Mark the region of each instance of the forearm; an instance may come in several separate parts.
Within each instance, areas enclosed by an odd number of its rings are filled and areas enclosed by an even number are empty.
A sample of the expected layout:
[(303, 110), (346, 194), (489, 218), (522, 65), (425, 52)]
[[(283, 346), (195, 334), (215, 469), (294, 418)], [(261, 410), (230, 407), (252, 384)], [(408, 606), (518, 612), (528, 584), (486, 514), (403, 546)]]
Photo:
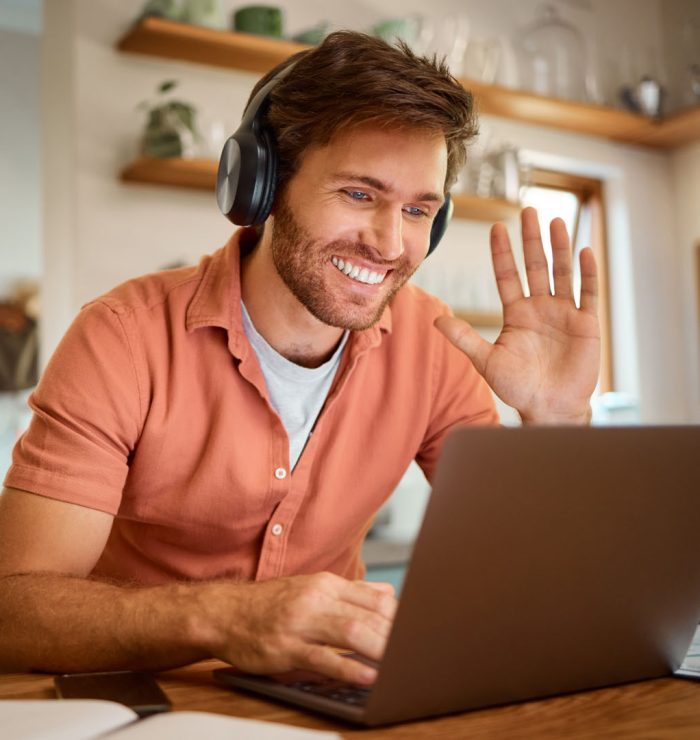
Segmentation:
[(51, 672), (69, 672), (128, 669), (163, 669), (193, 662), (210, 656), (198, 639), (198, 606), (205, 584), (171, 584), (147, 588), (124, 587), (98, 581), (55, 574), (31, 573), (6, 576), (0, 580), (0, 671), (44, 670)]

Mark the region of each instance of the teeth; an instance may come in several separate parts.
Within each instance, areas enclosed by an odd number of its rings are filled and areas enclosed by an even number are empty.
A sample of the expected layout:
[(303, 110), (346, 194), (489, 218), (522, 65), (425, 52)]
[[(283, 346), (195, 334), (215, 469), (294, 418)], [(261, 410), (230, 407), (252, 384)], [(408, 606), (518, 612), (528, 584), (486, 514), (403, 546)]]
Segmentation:
[(376, 284), (380, 283), (384, 280), (386, 273), (381, 273), (370, 271), (367, 267), (362, 268), (353, 265), (349, 262), (332, 255), (331, 261), (333, 265), (346, 275), (355, 280), (368, 284)]

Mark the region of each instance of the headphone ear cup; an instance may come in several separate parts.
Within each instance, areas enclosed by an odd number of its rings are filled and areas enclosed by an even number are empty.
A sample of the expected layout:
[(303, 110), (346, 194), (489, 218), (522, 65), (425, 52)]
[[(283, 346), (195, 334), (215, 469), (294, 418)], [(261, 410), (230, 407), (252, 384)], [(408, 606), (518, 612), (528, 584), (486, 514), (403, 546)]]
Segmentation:
[(269, 134), (262, 130), (257, 137), (253, 131), (239, 129), (227, 141), (222, 151), (218, 168), (216, 192), (217, 200), (221, 212), (236, 225), (250, 226), (263, 223), (272, 209), (276, 187), (277, 156)]
[(295, 59), (259, 89), (244, 111), (240, 126), (227, 141), (221, 154), (217, 177), (216, 194), (219, 207), (223, 214), (236, 225), (249, 226), (262, 224), (272, 211), (277, 184), (278, 156), (272, 134), (266, 129), (265, 116), (271, 91), (296, 65)]
[(270, 214), (273, 206), (276, 192), (277, 181), (278, 161), (277, 152), (270, 135), (267, 131), (263, 131), (260, 142), (260, 151), (264, 153), (264, 174), (260, 180), (260, 186), (259, 201), (251, 225), (257, 225), (263, 223)]
[(426, 257), (432, 253), (438, 245), (443, 236), (452, 217), (454, 208), (451, 195), (447, 192), (445, 200), (434, 219), (431, 227), (429, 248)]
[(233, 134), (225, 143), (220, 157), (217, 175), (216, 194), (218, 206), (224, 215), (235, 223), (234, 206), (238, 192), (238, 185), (241, 159), (240, 146)]

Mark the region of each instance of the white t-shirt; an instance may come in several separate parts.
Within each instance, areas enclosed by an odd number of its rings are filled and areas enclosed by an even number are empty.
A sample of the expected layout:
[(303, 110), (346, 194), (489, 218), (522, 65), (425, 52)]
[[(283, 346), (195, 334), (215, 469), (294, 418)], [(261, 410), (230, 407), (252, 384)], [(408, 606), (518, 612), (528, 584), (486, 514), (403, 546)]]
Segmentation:
[(340, 343), (332, 356), (328, 361), (316, 368), (306, 368), (290, 361), (277, 352), (258, 332), (252, 322), (245, 306), (241, 300), (242, 316), (244, 330), (257, 356), (266, 384), (272, 406), (280, 417), (289, 439), (290, 469), (293, 470), (305, 446), (311, 431), (322, 408), (340, 362), (341, 355), (350, 332), (345, 331)]

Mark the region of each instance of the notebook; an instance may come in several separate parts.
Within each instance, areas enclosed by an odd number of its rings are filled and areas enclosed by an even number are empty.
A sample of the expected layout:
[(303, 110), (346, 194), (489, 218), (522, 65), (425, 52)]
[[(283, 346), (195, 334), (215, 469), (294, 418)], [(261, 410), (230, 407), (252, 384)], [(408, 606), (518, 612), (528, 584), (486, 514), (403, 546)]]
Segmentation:
[(233, 669), (216, 670), (216, 679), (226, 685), (266, 695), (361, 724), (378, 725), (515, 702), (672, 674), (682, 664), (700, 617), (700, 427), (582, 427), (460, 428), (448, 435), (436, 473), (433, 490), (403, 586), (399, 607), (375, 685), (363, 690), (301, 671), (274, 677), (244, 675)]
[(103, 700), (85, 699), (37, 700), (25, 699), (21, 700), (0, 700), (0, 723), (3, 737), (13, 740), (191, 740), (195, 738), (210, 740), (229, 740), (233, 738), (245, 738), (249, 740), (341, 740), (337, 733), (311, 730), (264, 721), (226, 716), (205, 712), (171, 712), (153, 715), (141, 720), (134, 711), (119, 703)]

